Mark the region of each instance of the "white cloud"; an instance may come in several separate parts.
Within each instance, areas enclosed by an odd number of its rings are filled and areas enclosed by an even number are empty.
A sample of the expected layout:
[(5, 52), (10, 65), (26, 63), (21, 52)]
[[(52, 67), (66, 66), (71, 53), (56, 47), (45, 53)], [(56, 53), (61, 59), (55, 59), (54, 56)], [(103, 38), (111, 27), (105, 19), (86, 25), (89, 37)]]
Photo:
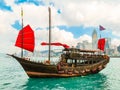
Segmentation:
[[(53, 0), (51, 1), (55, 3), (55, 7), (52, 7), (52, 25), (54, 26), (61, 25), (74, 26), (78, 25), (91, 26), (97, 26), (100, 24), (102, 24), (106, 28), (112, 30), (114, 35), (120, 36), (120, 31), (119, 33), (120, 25), (119, 27), (120, 19), (120, 9), (119, 11), (120, 5), (120, 1), (106, 0), (98, 0), (100, 1), (92, 0), (72, 0), (74, 1), (66, 0), (57, 1), (59, 0)], [(10, 52), (14, 50), (14, 42), (16, 38), (18, 31), (11, 27), (11, 23), (12, 24), (17, 20), (21, 20), (20, 12), (21, 6), (22, 5), (16, 5), (14, 4), (14, 0), (5, 0), (7, 4), (12, 6), (13, 12), (1, 11), (0, 9), (0, 44), (1, 52)], [(24, 10), (24, 25), (28, 24), (32, 25), (31, 26), (34, 30), (39, 27), (44, 28), (48, 27), (48, 6), (36, 6), (32, 4), (23, 4), (22, 6)], [(56, 27), (52, 29), (53, 38), (52, 36), (53, 41), (59, 41), (63, 43), (66, 43), (71, 46), (76, 44), (79, 41), (87, 40), (91, 41), (91, 37), (87, 35), (84, 35), (78, 38), (74, 38), (74, 36), (71, 32), (67, 32), (64, 30), (60, 30)], [(38, 30), (36, 36), (37, 34), (37, 45), (38, 45), (40, 41), (49, 39), (45, 36), (47, 36), (47, 30)], [(57, 13), (58, 8), (59, 9), (61, 9), (62, 13), (60, 14)], [(117, 39), (113, 39), (113, 45), (116, 41), (119, 42), (119, 40)], [(46, 4), (48, 5), (49, 0), (45, 0)]]
[[(61, 15), (64, 20), (68, 26), (81, 25), (83, 25), (87, 27), (88, 26), (99, 26), (97, 25), (101, 24), (107, 28), (109, 30), (111, 30), (115, 32), (112, 34), (120, 36), (120, 33), (118, 32), (120, 28), (119, 24), (120, 22), (120, 9), (119, 11), (120, 5), (120, 0), (115, 0), (117, 1), (111, 0), (91, 0), (93, 1), (89, 0), (72, 0), (74, 1), (64, 0), (59, 1), (57, 0), (53, 0), (51, 1), (55, 3), (55, 7), (58, 8), (60, 8), (62, 12)], [(50, 1), (46, 0), (47, 3)]]
[[(0, 49), (1, 47), (0, 52), (9, 53), (14, 52), (20, 49), (14, 47), (14, 45), (18, 31), (17, 31), (11, 26), (16, 20), (20, 20), (21, 23), (21, 5), (16, 5), (13, 3), (6, 1), (8, 5), (12, 5), (13, 12), (5, 11), (1, 11), (0, 9), (0, 35), (1, 33), (0, 38), (0, 43), (1, 41), (0, 47)], [(24, 10), (24, 25), (30, 24), (33, 29), (35, 30), (35, 28), (40, 27), (44, 28), (47, 27), (48, 27), (48, 7), (44, 6), (40, 6), (38, 7), (32, 4), (23, 4), (22, 6)], [(55, 8), (52, 9), (55, 11), (51, 11), (54, 13), (52, 15), (55, 17), (59, 19), (56, 20), (60, 22), (54, 24), (59, 24), (63, 21), (60, 18), (60, 16), (58, 16), (57, 17)], [(54, 23), (55, 19), (54, 18), (52, 22)]]
[[(86, 35), (86, 34), (77, 38), (74, 38), (74, 35), (70, 32), (68, 32), (64, 30), (60, 30), (59, 28), (55, 27), (56, 28), (52, 28), (52, 33), (51, 31), (52, 35), (52, 42), (58, 42), (66, 44), (70, 46), (70, 47), (75, 46), (76, 46), (78, 42), (82, 42), (86, 40), (91, 43), (92, 41), (91, 36)], [(36, 42), (37, 48), (35, 48), (41, 50), (46, 49), (44, 47), (40, 46), (40, 43), (43, 42), (48, 42), (48, 30), (38, 30), (34, 33), (36, 33), (36, 37), (37, 41)]]
[(5, 11), (7, 12), (0, 11), (0, 17), (1, 15), (0, 20), (0, 49), (1, 47), (0, 52), (3, 53), (3, 52), (7, 53), (11, 52), (12, 49), (13, 51), (13, 45), (14, 47), (13, 40), (14, 42), (16, 37), (17, 31), (13, 28), (11, 26), (12, 22), (13, 24), (14, 18), (13, 16), (16, 16), (11, 12), (9, 12)]
[(111, 44), (114, 46), (119, 46), (120, 44), (120, 39), (114, 38), (113, 40), (112, 38)]
[(85, 34), (81, 36), (80, 36), (77, 41), (81, 42), (82, 44), (82, 42), (87, 40), (89, 43), (92, 43), (92, 39), (91, 36), (89, 36)]
[[(74, 45), (75, 47), (76, 43), (76, 39), (74, 38), (72, 33), (71, 32), (67, 32), (64, 30), (59, 30), (59, 28), (55, 27), (56, 28), (52, 28), (52, 33), (51, 31), (52, 35), (51, 34), (52, 38), (51, 36), (52, 40), (51, 42), (57, 42), (64, 43), (68, 45), (73, 46)], [(48, 30), (38, 30), (34, 33), (36, 33), (36, 37), (37, 41), (36, 40), (37, 49), (39, 48), (43, 49), (42, 48), (40, 45), (41, 42), (48, 42)]]

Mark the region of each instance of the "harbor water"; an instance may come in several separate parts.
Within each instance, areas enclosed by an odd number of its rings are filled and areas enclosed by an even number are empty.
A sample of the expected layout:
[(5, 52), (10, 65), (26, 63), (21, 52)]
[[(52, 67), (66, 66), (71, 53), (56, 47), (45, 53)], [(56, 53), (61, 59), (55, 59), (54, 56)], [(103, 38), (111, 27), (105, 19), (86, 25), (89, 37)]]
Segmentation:
[(106, 68), (97, 74), (94, 74), (80, 77), (64, 78), (29, 78), (24, 71), (20, 64), (14, 59), (9, 57), (4, 54), (0, 54), (0, 90), (120, 90), (120, 58), (110, 58), (110, 62), (107, 64)]

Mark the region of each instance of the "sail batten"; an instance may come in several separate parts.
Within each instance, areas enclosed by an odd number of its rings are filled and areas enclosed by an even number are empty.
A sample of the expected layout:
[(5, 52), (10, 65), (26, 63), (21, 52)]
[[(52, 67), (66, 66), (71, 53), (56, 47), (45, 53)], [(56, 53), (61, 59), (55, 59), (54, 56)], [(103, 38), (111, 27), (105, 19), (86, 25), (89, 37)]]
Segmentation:
[(32, 28), (28, 25), (26, 26), (21, 30), (20, 31), (17, 38), (15, 45), (16, 46), (24, 49), (32, 52), (34, 51), (35, 42), (34, 38), (35, 40), (34, 34), (34, 30), (33, 32)]

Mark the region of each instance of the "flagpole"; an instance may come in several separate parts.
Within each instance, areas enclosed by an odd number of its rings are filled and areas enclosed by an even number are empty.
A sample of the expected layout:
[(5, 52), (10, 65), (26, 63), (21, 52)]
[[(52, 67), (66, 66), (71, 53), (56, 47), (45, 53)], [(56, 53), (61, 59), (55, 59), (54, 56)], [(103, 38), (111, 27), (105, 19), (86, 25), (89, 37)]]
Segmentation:
[[(21, 46), (22, 46), (21, 51), (21, 59), (23, 56), (23, 33), (24, 33), (22, 29), (22, 38), (21, 36), (22, 41)], [(21, 6), (21, 18), (22, 28), (23, 30), (23, 8)]]
[[(101, 38), (101, 34), (100, 25), (99, 28), (99, 39), (98, 40), (102, 39)], [(101, 41), (100, 43), (100, 49), (101, 47)], [(101, 49), (100, 51), (100, 56), (101, 54)]]
[[(105, 30), (105, 28), (103, 26), (99, 25), (99, 29), (100, 37), (101, 40), (101, 31)], [(101, 47), (101, 42), (100, 44), (100, 49)], [(101, 55), (101, 50), (100, 53)]]
[(51, 50), (51, 44), (50, 46), (51, 42), (51, 9), (52, 8), (48, 7), (49, 15), (49, 50), (48, 59), (50, 62)]
[[(101, 30), (99, 30), (100, 36), (100, 40), (101, 38)], [(101, 47), (101, 41), (100, 43), (100, 49)], [(100, 54), (101, 56), (101, 52), (100, 50)]]

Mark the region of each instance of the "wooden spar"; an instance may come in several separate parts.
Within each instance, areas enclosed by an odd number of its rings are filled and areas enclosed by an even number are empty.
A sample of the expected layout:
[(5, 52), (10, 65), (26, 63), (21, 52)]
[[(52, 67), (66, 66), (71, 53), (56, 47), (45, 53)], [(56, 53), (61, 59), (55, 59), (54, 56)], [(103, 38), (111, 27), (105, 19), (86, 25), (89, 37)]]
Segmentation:
[[(21, 59), (23, 56), (23, 33), (24, 33), (22, 29), (22, 40), (21, 44), (22, 42), (21, 47), (22, 45), (21, 52)], [(22, 28), (23, 30), (23, 9), (21, 7), (21, 16)]]
[(50, 62), (50, 55), (51, 53), (50, 54), (51, 50), (51, 44), (50, 46), (51, 42), (51, 9), (52, 8), (48, 7), (49, 15), (49, 50), (48, 59)]

